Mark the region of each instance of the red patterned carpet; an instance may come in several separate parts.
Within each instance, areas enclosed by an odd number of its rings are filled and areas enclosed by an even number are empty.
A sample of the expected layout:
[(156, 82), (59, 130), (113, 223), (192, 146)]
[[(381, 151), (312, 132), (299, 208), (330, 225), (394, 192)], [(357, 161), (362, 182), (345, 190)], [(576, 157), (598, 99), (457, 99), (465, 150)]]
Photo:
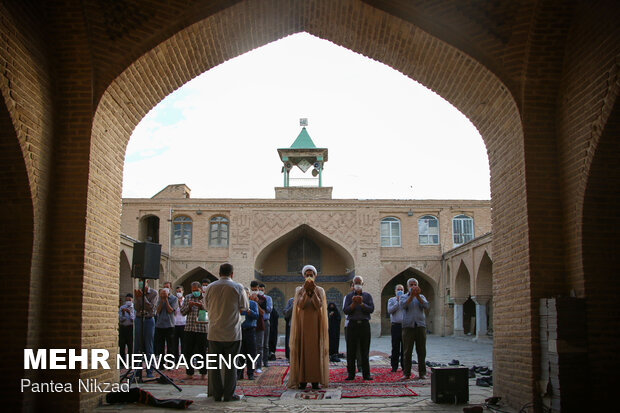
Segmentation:
[[(423, 380), (416, 380), (417, 376), (416, 365), (413, 366), (414, 379), (402, 381), (402, 371), (391, 373), (391, 367), (386, 362), (384, 353), (373, 352), (372, 356), (376, 357), (371, 363), (371, 369), (372, 381), (365, 381), (359, 372), (354, 380), (350, 381), (345, 380), (348, 375), (345, 361), (330, 363), (330, 388), (340, 388), (342, 398), (373, 397), (410, 397), (419, 395), (412, 389), (415, 387), (430, 386), (430, 372), (427, 373), (427, 378)], [(288, 361), (279, 353), (278, 359), (270, 362), (270, 367), (264, 368), (262, 374), (255, 374), (256, 379), (251, 381), (246, 379), (238, 381), (237, 388), (238, 393), (243, 394), (248, 397), (279, 397), (287, 391), (288, 374), (289, 370)], [(177, 384), (183, 386), (190, 385), (207, 386), (207, 378), (201, 379), (199, 374), (195, 374), (193, 379), (185, 380), (185, 369), (165, 370), (165, 374)], [(300, 397), (310, 399), (321, 399), (321, 391), (311, 391), (309, 387)]]

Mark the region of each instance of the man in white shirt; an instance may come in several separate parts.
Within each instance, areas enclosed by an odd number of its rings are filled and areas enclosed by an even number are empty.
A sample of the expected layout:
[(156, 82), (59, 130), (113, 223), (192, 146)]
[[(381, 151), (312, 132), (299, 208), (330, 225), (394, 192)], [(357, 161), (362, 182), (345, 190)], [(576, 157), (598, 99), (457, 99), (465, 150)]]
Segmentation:
[(210, 284), (204, 294), (204, 304), (209, 316), (208, 336), (209, 344), (209, 352), (216, 355), (216, 369), (209, 369), (209, 394), (214, 396), (215, 401), (235, 401), (241, 399), (235, 392), (237, 377), (237, 369), (231, 364), (230, 368), (219, 364), (221, 354), (227, 361), (239, 353), (242, 337), (240, 313), (249, 310), (249, 302), (243, 286), (233, 281), (233, 267), (230, 263), (221, 264), (219, 271), (220, 279)]

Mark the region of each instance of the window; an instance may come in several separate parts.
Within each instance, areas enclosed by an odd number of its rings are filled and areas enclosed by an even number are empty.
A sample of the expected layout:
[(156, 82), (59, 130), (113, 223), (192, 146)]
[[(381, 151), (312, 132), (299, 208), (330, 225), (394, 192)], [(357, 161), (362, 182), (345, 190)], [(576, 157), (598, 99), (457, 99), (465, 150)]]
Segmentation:
[(178, 216), (173, 219), (173, 233), (172, 246), (191, 246), (192, 242), (192, 218), (185, 216)]
[(209, 246), (220, 247), (228, 247), (229, 235), (229, 222), (227, 218), (221, 216), (217, 216), (210, 219), (210, 229)]
[(426, 215), (418, 218), (418, 223), (419, 245), (439, 245), (438, 222), (436, 217), (430, 215)]
[(459, 215), (453, 218), (453, 240), (454, 246), (457, 246), (472, 240), (474, 236), (473, 222), (472, 218), (465, 215)]
[(389, 217), (381, 220), (380, 229), (381, 243), (381, 247), (401, 247), (401, 237), (400, 222), (397, 218)]

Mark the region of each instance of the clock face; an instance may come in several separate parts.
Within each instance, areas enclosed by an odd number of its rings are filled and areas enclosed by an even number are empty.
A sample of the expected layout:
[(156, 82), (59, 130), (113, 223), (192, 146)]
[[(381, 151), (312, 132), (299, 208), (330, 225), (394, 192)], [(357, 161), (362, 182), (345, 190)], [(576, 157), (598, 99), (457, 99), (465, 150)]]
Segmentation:
[(305, 173), (312, 165), (308, 160), (304, 159), (301, 160), (301, 161), (297, 163), (297, 166)]

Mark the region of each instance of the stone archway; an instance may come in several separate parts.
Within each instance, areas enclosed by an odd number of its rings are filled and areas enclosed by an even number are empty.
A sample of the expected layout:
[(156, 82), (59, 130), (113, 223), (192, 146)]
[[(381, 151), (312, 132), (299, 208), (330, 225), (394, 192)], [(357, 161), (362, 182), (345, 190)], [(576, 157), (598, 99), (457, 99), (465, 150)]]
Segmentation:
[[(616, 100), (593, 158), (585, 192), (582, 221), (583, 233), (582, 250), (587, 319), (587, 342), (588, 378), (590, 399), (602, 404), (615, 392), (615, 374), (620, 367), (617, 351), (620, 346), (620, 316), (617, 300), (620, 295), (620, 284), (618, 280), (620, 257), (618, 253), (618, 241), (620, 237), (620, 165), (620, 101)], [(582, 333), (576, 333), (582, 337), (564, 336), (571, 343), (583, 343)]]
[[(390, 325), (390, 318), (387, 312), (387, 303), (389, 299), (394, 296), (396, 285), (401, 284), (406, 288), (408, 278), (416, 278), (422, 291), (422, 295), (426, 297), (430, 305), (430, 309), (426, 312), (427, 320), (427, 330), (431, 333), (436, 333), (440, 326), (440, 306), (439, 297), (436, 284), (431, 277), (413, 268), (409, 267), (396, 275), (387, 282), (382, 289), (380, 302), (381, 308), (381, 335), (389, 335), (391, 331)], [(377, 308), (375, 308), (375, 313), (378, 313)]]
[(187, 295), (191, 290), (191, 286), (192, 282), (196, 281), (200, 282), (204, 279), (208, 279), (212, 282), (217, 280), (217, 277), (205, 269), (201, 267), (197, 267), (181, 275), (177, 280), (173, 282), (173, 288), (176, 289), (176, 287), (180, 285), (183, 286), (184, 294)]

